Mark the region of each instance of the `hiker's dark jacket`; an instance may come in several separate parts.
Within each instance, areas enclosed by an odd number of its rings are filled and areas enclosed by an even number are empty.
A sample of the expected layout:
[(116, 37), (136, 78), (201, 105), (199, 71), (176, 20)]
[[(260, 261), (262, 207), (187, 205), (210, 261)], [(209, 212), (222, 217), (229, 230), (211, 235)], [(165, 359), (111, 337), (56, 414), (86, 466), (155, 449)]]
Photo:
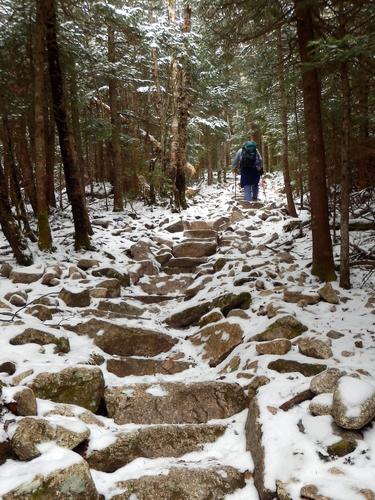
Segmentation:
[[(253, 167), (255, 168), (248, 168), (240, 167), (240, 176), (241, 174), (240, 183), (241, 187), (244, 187), (246, 185), (251, 185), (258, 184), (262, 173), (262, 158), (257, 148), (256, 153), (257, 155), (256, 160), (256, 164), (259, 168)], [(242, 153), (242, 147), (237, 152), (233, 161), (231, 165), (235, 168), (240, 165)]]

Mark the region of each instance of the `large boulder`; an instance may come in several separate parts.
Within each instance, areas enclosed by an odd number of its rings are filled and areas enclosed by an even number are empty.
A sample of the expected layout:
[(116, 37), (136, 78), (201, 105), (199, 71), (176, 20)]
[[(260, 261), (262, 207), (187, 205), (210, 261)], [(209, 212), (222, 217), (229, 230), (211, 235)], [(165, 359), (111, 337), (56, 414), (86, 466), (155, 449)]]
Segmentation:
[(158, 295), (181, 295), (187, 287), (188, 287), (194, 282), (194, 278), (190, 276), (168, 277), (170, 276), (156, 276), (151, 278), (145, 283), (139, 283), (139, 286), (145, 293), (153, 295), (153, 294)]
[(32, 468), (30, 472), (25, 469), (22, 476), (17, 478), (17, 486), (10, 491), (4, 492), (2, 496), (2, 500), (25, 500), (38, 499), (45, 500), (49, 499), (60, 500), (66, 499), (73, 500), (99, 500), (99, 496), (97, 492), (91, 476), (89, 466), (74, 452), (60, 448), (54, 448), (31, 462)]
[(329, 393), (333, 393), (335, 389), (340, 378), (347, 373), (336, 368), (330, 368), (317, 375), (311, 380), (310, 385), (310, 390), (315, 394)]
[(35, 282), (42, 278), (43, 274), (44, 274), (44, 270), (38, 269), (37, 268), (33, 269), (29, 267), (19, 268), (11, 270), (9, 277), (10, 280), (14, 283), (30, 284)]
[(204, 257), (212, 255), (216, 252), (217, 245), (216, 241), (200, 241), (188, 240), (176, 245), (173, 249), (173, 255), (178, 258), (179, 257)]
[(300, 353), (304, 354), (305, 356), (314, 358), (319, 359), (327, 359), (333, 356), (331, 348), (327, 343), (321, 340), (312, 338), (302, 338), (297, 341), (297, 343)]
[(263, 342), (256, 344), (256, 350), (259, 355), (283, 355), (287, 353), (291, 350), (292, 344), (289, 339), (277, 339), (267, 342)]
[(11, 439), (11, 445), (14, 452), (20, 460), (30, 460), (42, 454), (38, 448), (41, 443), (49, 441), (55, 441), (57, 445), (69, 449), (73, 449), (89, 437), (89, 430), (83, 423), (78, 420), (74, 421), (65, 417), (54, 416), (49, 420), (37, 418), (25, 417), (17, 423), (17, 427)]
[(42, 346), (50, 344), (55, 344), (55, 353), (68, 353), (70, 350), (70, 346), (68, 338), (61, 336), (57, 336), (49, 332), (32, 328), (28, 328), (23, 332), (19, 334), (14, 337), (9, 341), (11, 345), (22, 345), (32, 343), (34, 343)]
[(337, 425), (346, 429), (360, 429), (375, 418), (375, 387), (367, 382), (357, 378), (347, 376), (343, 376), (339, 381), (333, 394), (332, 415)]
[(98, 303), (97, 309), (101, 311), (106, 311), (118, 314), (118, 315), (131, 316), (140, 316), (144, 313), (144, 309), (141, 308), (129, 303), (128, 301), (113, 302), (108, 300), (103, 300)]
[(118, 424), (133, 423), (143, 424), (182, 423), (205, 423), (209, 420), (226, 418), (246, 408), (247, 400), (243, 390), (239, 385), (219, 382), (201, 382), (186, 384), (178, 382), (177, 383), (147, 384), (140, 384), (121, 387), (107, 388), (105, 392), (105, 400), (109, 416)]
[(202, 448), (205, 443), (213, 442), (225, 432), (225, 426), (219, 425), (201, 425), (192, 424), (183, 426), (175, 425), (152, 426), (130, 432), (117, 434), (113, 443), (106, 447), (95, 450), (84, 456), (91, 468), (106, 472), (113, 472), (139, 457), (149, 458), (166, 457), (178, 457), (185, 454)]
[(125, 357), (123, 358), (114, 358), (107, 360), (107, 370), (119, 377), (123, 377), (132, 375), (139, 376), (161, 374), (174, 374), (188, 369), (194, 363), (189, 363), (184, 361), (180, 361), (169, 358), (164, 360), (147, 359), (139, 358)]
[(90, 294), (88, 289), (75, 288), (69, 289), (64, 287), (59, 294), (59, 298), (69, 307), (86, 307), (90, 305)]
[(308, 328), (304, 325), (293, 316), (288, 315), (282, 317), (278, 319), (272, 323), (261, 333), (253, 336), (251, 340), (256, 341), (270, 341), (279, 338), (284, 338), (290, 340), (300, 335)]
[(81, 335), (87, 335), (94, 339), (95, 344), (108, 354), (124, 356), (142, 356), (151, 357), (170, 350), (178, 341), (163, 333), (148, 329), (138, 327), (122, 326), (109, 322), (94, 318), (86, 322), (68, 328)]
[(104, 380), (102, 372), (98, 367), (71, 367), (55, 373), (39, 373), (29, 385), (37, 397), (43, 399), (49, 399), (55, 402), (79, 405), (95, 413), (98, 408), (104, 392)]
[(212, 309), (219, 308), (225, 317), (232, 309), (247, 309), (251, 303), (251, 295), (246, 292), (239, 293), (241, 294), (227, 293), (219, 296), (210, 301), (206, 301), (196, 305), (185, 308), (178, 312), (173, 314), (165, 320), (168, 325), (177, 328), (186, 327), (198, 322), (200, 318)]
[(294, 286), (294, 287), (287, 288), (284, 292), (284, 298), (283, 296), (285, 302), (293, 303), (297, 303), (302, 300), (307, 304), (312, 305), (317, 303), (320, 301), (320, 297), (318, 293), (314, 291), (307, 291), (303, 288)]
[(140, 261), (149, 260), (153, 258), (153, 253), (151, 249), (151, 242), (143, 240), (140, 240), (134, 244), (129, 248), (127, 252), (130, 257), (137, 261)]
[(323, 287), (318, 290), (319, 296), (326, 302), (333, 304), (338, 304), (340, 301), (338, 292), (334, 289), (331, 283), (327, 282)]
[(245, 486), (245, 479), (243, 473), (229, 466), (217, 466), (209, 468), (195, 468), (189, 467), (187, 463), (185, 467), (174, 467), (170, 469), (167, 474), (149, 475), (141, 477), (137, 479), (132, 479), (117, 483), (117, 487), (124, 491), (112, 497), (112, 500), (148, 500), (152, 499), (169, 500), (207, 500), (211, 499), (222, 500), (232, 493), (236, 490)]
[(203, 351), (202, 358), (208, 362), (211, 367), (216, 366), (224, 360), (232, 351), (232, 350), (242, 342), (243, 334), (243, 330), (238, 324), (226, 322), (211, 325), (204, 328), (189, 338), (192, 344), (198, 346), (203, 346)]
[(100, 277), (102, 276), (111, 279), (115, 278), (116, 279), (121, 283), (121, 286), (126, 287), (130, 285), (130, 280), (128, 275), (120, 272), (115, 269), (107, 267), (103, 268), (95, 269), (91, 272), (92, 275), (96, 277)]

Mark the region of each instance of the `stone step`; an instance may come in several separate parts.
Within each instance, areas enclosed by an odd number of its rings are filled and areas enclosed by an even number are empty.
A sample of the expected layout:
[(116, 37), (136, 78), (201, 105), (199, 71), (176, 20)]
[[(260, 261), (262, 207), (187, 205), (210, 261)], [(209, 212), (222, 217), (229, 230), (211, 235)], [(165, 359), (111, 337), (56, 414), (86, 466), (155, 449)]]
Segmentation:
[(223, 500), (228, 495), (232, 493), (236, 490), (245, 486), (245, 479), (244, 474), (232, 467), (228, 466), (217, 466), (206, 468), (198, 468), (193, 465), (180, 463), (178, 467), (171, 467), (166, 475), (165, 472), (154, 475), (149, 475), (134, 479), (119, 482), (115, 485), (124, 491), (112, 497), (112, 500), (133, 500), (131, 499), (144, 500), (156, 499), (165, 500)]
[(105, 392), (105, 401), (108, 414), (118, 424), (134, 423), (139, 424), (164, 424), (205, 423), (212, 419), (221, 419), (229, 417), (241, 411), (247, 407), (247, 398), (240, 385), (221, 382), (199, 382), (186, 384), (181, 382), (156, 384), (140, 384), (115, 387), (108, 387)]
[(213, 442), (225, 432), (225, 425), (189, 424), (191, 425), (165, 425), (146, 427), (130, 432), (121, 432), (114, 436), (114, 441), (108, 446), (92, 451), (84, 451), (83, 456), (87, 461), (91, 468), (108, 473), (113, 472), (140, 457), (149, 459), (163, 457), (179, 457), (187, 453), (201, 450), (204, 444)]
[(167, 274), (179, 274), (194, 273), (200, 265), (207, 263), (207, 258), (203, 257), (199, 258), (187, 257), (174, 257), (169, 260), (163, 267), (163, 271)]
[(148, 277), (147, 283), (139, 283), (138, 285), (145, 293), (149, 294), (162, 295), (166, 295), (170, 294), (177, 295), (183, 294), (186, 288), (188, 288), (194, 281), (193, 277), (187, 276), (176, 277), (164, 276), (156, 276), (154, 277)]
[(187, 239), (192, 239), (197, 240), (201, 239), (206, 240), (213, 240), (217, 239), (218, 235), (217, 231), (216, 231), (212, 229), (199, 229), (193, 230), (189, 229), (191, 230), (185, 230), (183, 234), (183, 236)]
[(189, 362), (170, 359), (160, 360), (138, 358), (128, 357), (123, 358), (114, 358), (107, 360), (107, 370), (119, 377), (132, 376), (130, 375), (139, 376), (161, 374), (172, 374), (181, 372), (190, 368), (195, 363), (187, 363)]
[(137, 326), (126, 326), (120, 325), (99, 319), (93, 318), (86, 322), (73, 326), (66, 326), (65, 328), (73, 331), (80, 335), (87, 335), (94, 340), (95, 344), (108, 354), (124, 356), (137, 356), (152, 357), (168, 351), (177, 343), (177, 339), (175, 339), (166, 334), (154, 330), (141, 328)]
[(217, 246), (216, 240), (186, 240), (177, 245), (173, 247), (172, 251), (173, 255), (177, 258), (181, 258), (185, 257), (196, 258), (207, 257), (212, 255), (216, 252)]

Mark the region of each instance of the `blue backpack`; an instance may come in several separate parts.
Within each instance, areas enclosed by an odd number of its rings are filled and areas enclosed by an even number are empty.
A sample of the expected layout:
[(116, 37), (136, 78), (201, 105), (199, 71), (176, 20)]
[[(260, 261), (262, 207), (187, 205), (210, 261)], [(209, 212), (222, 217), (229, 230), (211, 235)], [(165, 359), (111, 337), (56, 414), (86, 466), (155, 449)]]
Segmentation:
[(248, 169), (255, 168), (256, 168), (256, 160), (257, 156), (256, 143), (253, 141), (248, 141), (243, 145), (240, 164), (241, 169), (242, 168)]

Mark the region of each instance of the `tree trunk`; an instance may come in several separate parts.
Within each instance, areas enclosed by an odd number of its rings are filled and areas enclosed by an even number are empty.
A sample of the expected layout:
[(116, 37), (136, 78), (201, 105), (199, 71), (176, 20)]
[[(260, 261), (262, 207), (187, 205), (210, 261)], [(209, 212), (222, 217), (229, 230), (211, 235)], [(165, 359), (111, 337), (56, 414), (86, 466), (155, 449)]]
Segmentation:
[(297, 217), (296, 209), (294, 204), (292, 188), (290, 179), (289, 160), (289, 149), (288, 126), (288, 108), (287, 95), (285, 86), (284, 67), (284, 60), (282, 36), (282, 31), (280, 27), (278, 30), (277, 43), (277, 61), (279, 81), (280, 99), (280, 116), (282, 128), (283, 144), (283, 171), (284, 183), (287, 200), (287, 208), (288, 214), (292, 217)]
[(84, 194), (80, 179), (79, 169), (76, 163), (73, 147), (72, 135), (68, 121), (66, 99), (62, 71), (60, 63), (60, 51), (57, 39), (57, 23), (56, 0), (41, 0), (45, 10), (46, 22), (46, 40), (48, 52), (48, 59), (52, 93), (54, 114), (56, 124), (58, 132), (67, 190), (68, 196), (71, 203), (75, 230), (75, 245), (77, 249), (83, 248), (87, 249), (91, 248), (89, 235), (92, 231), (85, 203)]
[[(111, 142), (113, 157), (113, 173), (112, 177), (114, 197), (114, 201), (113, 210), (117, 212), (119, 211), (123, 211), (122, 180), (121, 142), (120, 138), (121, 132), (121, 120), (118, 107), (118, 82), (112, 75), (109, 79), (109, 95), (111, 124)], [(108, 26), (108, 61), (113, 64), (116, 62), (115, 39), (115, 34), (112, 27)], [(114, 73), (114, 68), (111, 68), (111, 72)]]
[(22, 195), (20, 183), (20, 174), (15, 159), (14, 153), (13, 140), (9, 122), (6, 113), (3, 117), (3, 132), (4, 154), (4, 163), (7, 164), (7, 169), (10, 176), (10, 198), (13, 200), (19, 222), (22, 222), (25, 234), (27, 238), (34, 242), (37, 241), (36, 237), (30, 226), (24, 201)]
[[(350, 148), (350, 110), (351, 96), (349, 79), (348, 62), (343, 60), (340, 67), (342, 102), (342, 121), (341, 132), (342, 136), (341, 143), (341, 187), (340, 210), (340, 281), (340, 286), (347, 289), (350, 289), (350, 265), (349, 254), (350, 248), (349, 225), (350, 186), (350, 166), (349, 162)], [(345, 36), (345, 21), (343, 18), (343, 0), (340, 0), (339, 13), (341, 29), (341, 36)]]
[(80, 172), (81, 182), (84, 189), (85, 187), (85, 164), (83, 154), (82, 140), (80, 123), (77, 82), (76, 64), (74, 61), (72, 64), (72, 69), (70, 75), (70, 100), (71, 116), (73, 135), (74, 142), (77, 161)]
[(16, 133), (17, 137), (16, 146), (16, 156), (22, 172), (23, 183), (26, 193), (35, 215), (37, 214), (36, 197), (36, 189), (34, 179), (35, 178), (32, 163), (30, 150), (27, 137), (27, 131), (26, 124), (23, 117), (16, 122)]
[(45, 98), (44, 71), (44, 65), (45, 59), (44, 54), (45, 46), (44, 42), (45, 34), (45, 25), (43, 4), (43, 0), (37, 0), (37, 6), (36, 21), (34, 37), (34, 99), (35, 135), (35, 171), (36, 191), (37, 211), (38, 233), (38, 245), (40, 250), (47, 251), (52, 251), (52, 237), (49, 224), (48, 215), (48, 205), (45, 186), (47, 177), (46, 172), (45, 128), (43, 102)]
[(1, 163), (0, 165), (0, 224), (4, 234), (10, 245), (17, 262), (19, 265), (26, 266), (33, 264), (33, 256), (28, 248), (27, 243), (15, 221), (12, 214), (8, 196), (8, 191)]
[(323, 281), (330, 281), (336, 278), (334, 267), (329, 221), (328, 202), (326, 180), (326, 165), (321, 116), (320, 87), (317, 69), (311, 66), (312, 60), (311, 50), (309, 45), (314, 39), (312, 4), (303, 0), (294, 0), (297, 22), (297, 33), (300, 57), (303, 65), (302, 72), (305, 125), (309, 171), (309, 179), (311, 199), (311, 217), (313, 242), (312, 273), (317, 276)]

